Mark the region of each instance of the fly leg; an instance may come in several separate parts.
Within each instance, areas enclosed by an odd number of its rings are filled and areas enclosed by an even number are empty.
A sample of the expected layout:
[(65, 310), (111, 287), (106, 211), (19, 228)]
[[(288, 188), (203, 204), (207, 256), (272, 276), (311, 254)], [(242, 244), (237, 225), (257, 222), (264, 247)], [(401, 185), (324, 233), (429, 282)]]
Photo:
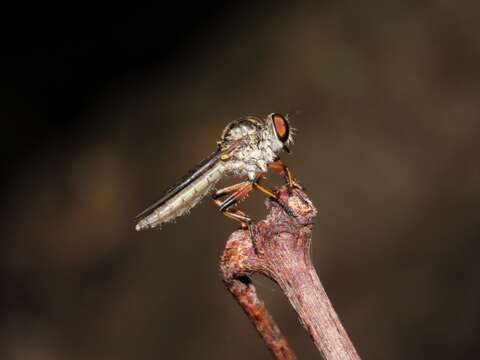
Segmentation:
[[(251, 218), (239, 209), (238, 209), (231, 206), (237, 204), (246, 198), (253, 188), (253, 183), (249, 181), (236, 184), (216, 191), (212, 196), (216, 205), (219, 206), (219, 210), (227, 217), (240, 222), (242, 229), (249, 229), (253, 247), (255, 254), (258, 254), (258, 249), (256, 243), (254, 230)], [(228, 196), (224, 201), (220, 200), (224, 196)]]
[[(276, 201), (290, 217), (295, 217), (295, 215), (288, 205), (279, 199), (275, 191), (266, 186), (260, 184), (260, 180), (265, 176), (261, 173), (259, 173), (255, 178), (253, 185), (255, 188), (270, 198)], [(293, 182), (292, 186), (288, 185), (290, 190), (293, 186), (297, 186), (295, 182)]]
[[(234, 195), (238, 193), (244, 188), (251, 184), (249, 183), (251, 182), (245, 181), (217, 190), (211, 197), (215, 200), (219, 199), (228, 195), (229, 195), (229, 198), (235, 197), (231, 195)], [(248, 194), (248, 191), (247, 194), (245, 194), (243, 198)]]
[(275, 200), (278, 200), (278, 198), (274, 190), (273, 190), (266, 186), (260, 184), (261, 179), (265, 179), (265, 175), (263, 173), (259, 173), (259, 175), (258, 173), (253, 181), (253, 184), (254, 188), (258, 190), (268, 197), (269, 197)]
[(289, 187), (290, 188), (296, 187), (302, 189), (302, 188), (298, 183), (293, 180), (293, 177), (291, 172), (289, 168), (284, 164), (282, 160), (278, 159), (278, 160), (268, 164), (268, 168), (273, 171), (281, 174), (284, 178), (286, 183)]

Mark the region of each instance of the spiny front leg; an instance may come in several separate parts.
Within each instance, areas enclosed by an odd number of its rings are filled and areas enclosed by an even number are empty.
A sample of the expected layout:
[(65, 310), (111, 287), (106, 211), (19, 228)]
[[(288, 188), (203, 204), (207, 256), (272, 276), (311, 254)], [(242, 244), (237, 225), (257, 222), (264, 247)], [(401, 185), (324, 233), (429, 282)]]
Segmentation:
[(291, 172), (289, 168), (284, 164), (282, 160), (278, 159), (277, 160), (273, 162), (268, 164), (268, 168), (273, 171), (279, 173), (284, 177), (285, 181), (290, 188), (295, 187), (302, 189), (302, 188), (298, 183), (293, 180), (293, 177)]

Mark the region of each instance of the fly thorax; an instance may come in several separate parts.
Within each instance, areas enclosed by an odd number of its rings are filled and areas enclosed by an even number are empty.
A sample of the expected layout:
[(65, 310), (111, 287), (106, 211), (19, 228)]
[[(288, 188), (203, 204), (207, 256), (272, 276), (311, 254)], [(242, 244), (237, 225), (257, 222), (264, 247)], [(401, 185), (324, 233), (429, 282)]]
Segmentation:
[(230, 123), (224, 130), (222, 134), (222, 141), (231, 141), (243, 139), (253, 136), (256, 136), (258, 132), (262, 127), (261, 123), (256, 120), (252, 118), (247, 118), (243, 119), (236, 120)]
[(273, 162), (277, 158), (277, 154), (282, 151), (283, 145), (276, 135), (274, 128), (268, 123), (263, 123), (251, 118), (233, 121), (225, 129), (222, 135), (222, 141), (227, 142), (241, 140), (241, 146), (232, 155), (226, 164), (226, 172), (238, 176), (248, 176), (252, 181), (257, 174), (267, 172), (269, 163)]

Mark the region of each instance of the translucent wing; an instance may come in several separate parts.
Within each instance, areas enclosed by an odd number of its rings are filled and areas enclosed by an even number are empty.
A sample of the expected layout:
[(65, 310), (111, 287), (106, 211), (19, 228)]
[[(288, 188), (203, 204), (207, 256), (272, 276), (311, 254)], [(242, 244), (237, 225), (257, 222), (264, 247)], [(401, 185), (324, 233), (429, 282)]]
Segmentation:
[(136, 216), (135, 219), (138, 219), (146, 217), (170, 200), (179, 193), (193, 183), (212, 168), (221, 159), (222, 155), (227, 154), (231, 152), (239, 146), (239, 142), (234, 142), (225, 149), (219, 148), (209, 156), (203, 160), (193, 169), (187, 174), (175, 185), (167, 189), (161, 194), (159, 199)]

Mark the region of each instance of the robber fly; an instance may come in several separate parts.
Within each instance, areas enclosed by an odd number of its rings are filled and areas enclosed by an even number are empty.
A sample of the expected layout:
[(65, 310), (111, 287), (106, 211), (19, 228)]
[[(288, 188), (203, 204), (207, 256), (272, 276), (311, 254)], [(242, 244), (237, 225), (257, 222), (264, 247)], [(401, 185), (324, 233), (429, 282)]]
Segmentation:
[(176, 185), (166, 190), (159, 200), (137, 215), (136, 231), (157, 227), (189, 212), (200, 200), (213, 191), (217, 182), (227, 175), (232, 175), (245, 178), (243, 182), (220, 189), (212, 194), (214, 201), (224, 215), (237, 221), (245, 228), (250, 228), (251, 221), (250, 217), (232, 205), (239, 204), (253, 189), (257, 189), (276, 200), (276, 195), (274, 191), (259, 183), (269, 169), (283, 175), (287, 184), (291, 187), (296, 185), (289, 170), (279, 158), (279, 154), (283, 151), (289, 152), (289, 146), (292, 142), (292, 130), (286, 117), (276, 113), (272, 113), (263, 120), (255, 117), (248, 117), (233, 121), (224, 130), (220, 140), (217, 144), (217, 150), (201, 162)]

